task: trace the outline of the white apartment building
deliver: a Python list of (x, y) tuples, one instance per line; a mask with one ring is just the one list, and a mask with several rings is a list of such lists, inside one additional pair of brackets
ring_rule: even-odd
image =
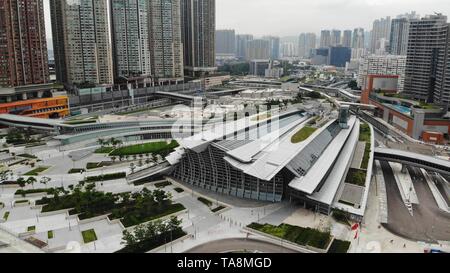
[(359, 67), (358, 78), (358, 86), (364, 89), (366, 85), (367, 77), (369, 75), (399, 75), (398, 88), (399, 92), (403, 92), (404, 88), (405, 78), (406, 60), (406, 56), (402, 55), (371, 55), (364, 58), (361, 62)]

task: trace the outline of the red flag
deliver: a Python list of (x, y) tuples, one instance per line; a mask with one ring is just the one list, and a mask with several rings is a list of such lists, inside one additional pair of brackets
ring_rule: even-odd
[(359, 228), (359, 224), (357, 223), (353, 225), (351, 229), (353, 230), (351, 231), (357, 230)]
[(355, 241), (358, 237), (358, 230), (355, 234), (354, 240), (355, 238)]

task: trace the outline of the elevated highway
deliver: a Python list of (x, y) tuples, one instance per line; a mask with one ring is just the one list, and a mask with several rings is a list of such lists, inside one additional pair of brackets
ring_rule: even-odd
[(386, 148), (376, 148), (374, 155), (376, 160), (386, 161), (399, 163), (425, 169), (431, 171), (446, 175), (450, 175), (450, 161), (442, 159), (427, 155), (420, 154), (412, 152)]

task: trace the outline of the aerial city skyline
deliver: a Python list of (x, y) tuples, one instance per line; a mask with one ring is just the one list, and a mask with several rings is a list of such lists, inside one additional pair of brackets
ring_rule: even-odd
[(278, 1), (268, 0), (0, 0), (0, 186), (0, 252), (43, 253), (150, 253), (192, 253), (240, 253), (245, 259), (213, 264), (206, 254), (195, 261), (186, 257), (168, 262), (168, 268), (229, 269), (243, 263), (248, 267), (275, 269), (280, 263), (273, 263), (268, 253), (450, 253), (450, 27), (448, 2), (440, 0), (419, 1), (355, 0)]

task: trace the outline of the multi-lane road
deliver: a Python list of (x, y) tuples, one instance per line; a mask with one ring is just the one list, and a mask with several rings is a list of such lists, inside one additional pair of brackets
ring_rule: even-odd
[(411, 167), (407, 167), (411, 176), (419, 201), (419, 205), (413, 205), (413, 215), (411, 215), (404, 204), (392, 170), (390, 166), (387, 162), (381, 162), (381, 166), (383, 171), (386, 184), (386, 188), (388, 205), (388, 223), (384, 226), (393, 233), (406, 238), (415, 240), (435, 243), (438, 241), (450, 241), (450, 214), (440, 210), (424, 177), (419, 168)]

